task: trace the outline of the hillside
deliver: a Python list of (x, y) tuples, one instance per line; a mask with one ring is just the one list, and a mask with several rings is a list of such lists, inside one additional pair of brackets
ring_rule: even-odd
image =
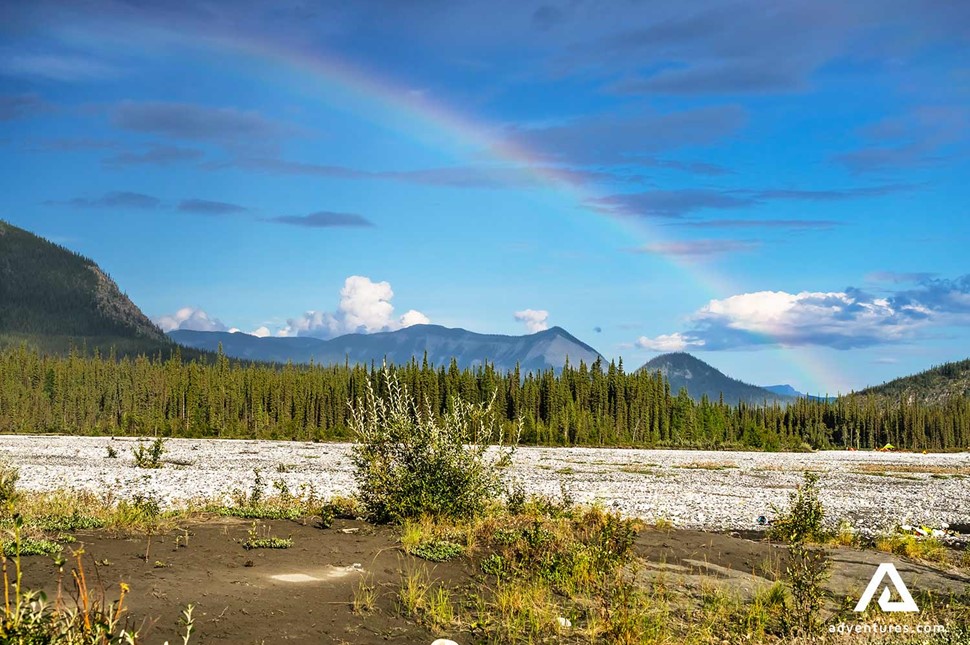
[(49, 351), (62, 352), (72, 347), (113, 348), (122, 353), (170, 349), (172, 345), (159, 328), (121, 291), (116, 283), (91, 260), (22, 229), (0, 220), (0, 346), (24, 343)]
[(970, 359), (957, 362), (950, 362), (913, 375), (898, 378), (880, 385), (861, 390), (858, 394), (883, 396), (895, 399), (902, 399), (907, 402), (938, 403), (954, 397), (970, 397)]
[(722, 394), (726, 403), (733, 404), (742, 401), (752, 404), (760, 404), (766, 401), (785, 403), (791, 401), (792, 397), (775, 393), (764, 388), (748, 384), (727, 376), (715, 368), (689, 354), (679, 352), (660, 355), (647, 362), (641, 369), (652, 372), (660, 372), (669, 380), (671, 393), (677, 393), (681, 388), (685, 388), (692, 399), (699, 400), (705, 395), (710, 399), (717, 401)]
[(260, 338), (242, 333), (208, 332), (182, 330), (169, 333), (172, 339), (187, 347), (215, 352), (221, 342), (224, 353), (232, 357), (262, 361), (328, 364), (387, 362), (403, 364), (414, 358), (420, 361), (427, 353), (428, 361), (436, 365), (448, 365), (454, 357), (460, 368), (471, 367), (487, 361), (500, 370), (513, 369), (517, 362), (524, 372), (551, 368), (560, 369), (568, 358), (571, 363), (592, 363), (599, 355), (595, 350), (558, 327), (523, 336), (482, 334), (434, 325), (415, 325), (396, 331), (367, 334), (350, 334), (327, 340), (304, 337), (279, 338), (271, 337)]

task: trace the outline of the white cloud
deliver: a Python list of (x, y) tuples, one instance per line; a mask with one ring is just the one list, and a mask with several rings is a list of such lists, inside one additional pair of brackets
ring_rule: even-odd
[(651, 339), (642, 335), (636, 342), (637, 346), (651, 351), (664, 352), (674, 352), (683, 351), (691, 347), (700, 347), (704, 345), (704, 340), (693, 340), (678, 332), (671, 334), (663, 334)]
[(652, 337), (641, 337), (637, 342), (638, 347), (658, 351), (676, 351), (692, 347), (712, 350), (761, 346), (822, 346), (845, 349), (895, 343), (915, 339), (927, 328), (970, 324), (970, 275), (953, 280), (924, 280), (917, 288), (876, 296), (855, 288), (826, 292), (821, 291), (792, 293), (781, 291), (765, 291), (745, 293), (710, 301), (688, 318), (688, 330)]
[(272, 333), (267, 326), (261, 326), (256, 329), (250, 332), (250, 335), (255, 336), (260, 338), (270, 336)]
[(383, 331), (391, 331), (418, 324), (427, 324), (431, 321), (425, 314), (412, 309), (398, 317), (394, 317), (394, 307), (391, 302), (395, 293), (387, 281), (373, 282), (370, 278), (356, 275), (347, 278), (340, 292), (340, 301), (336, 313), (309, 310), (300, 317), (287, 320), (287, 325), (277, 332), (277, 336), (308, 336), (328, 338), (348, 333), (371, 333)]
[(514, 316), (517, 321), (524, 323), (530, 334), (548, 329), (548, 320), (549, 312), (545, 310), (540, 310), (527, 309), (515, 312)]
[(202, 309), (190, 307), (183, 307), (173, 314), (158, 317), (154, 321), (163, 331), (168, 332), (176, 330), (215, 331), (227, 331), (228, 327), (216, 318), (212, 318)]

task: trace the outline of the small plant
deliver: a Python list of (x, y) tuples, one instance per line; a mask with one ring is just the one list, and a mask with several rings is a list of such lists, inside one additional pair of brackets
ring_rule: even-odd
[(771, 525), (768, 532), (769, 537), (794, 544), (809, 541), (818, 543), (823, 542), (828, 538), (823, 525), (825, 515), (824, 508), (819, 497), (819, 475), (815, 473), (806, 471), (803, 476), (804, 480), (789, 496), (789, 510)]
[(332, 526), (335, 516), (335, 510), (331, 504), (328, 503), (321, 506), (319, 528), (327, 529)]
[(162, 467), (162, 456), (166, 452), (165, 441), (163, 438), (156, 438), (150, 445), (140, 444), (132, 449), (136, 467), (150, 469), (157, 469)]
[(360, 580), (354, 594), (352, 605), (353, 612), (356, 614), (363, 614), (370, 613), (376, 607), (377, 593), (376, 588), (371, 578), (367, 577)]
[(108, 445), (106, 449), (106, 458), (112, 459), (116, 459), (118, 456), (117, 450), (112, 446)]
[(444, 562), (461, 556), (464, 552), (464, 547), (456, 543), (445, 540), (437, 540), (421, 544), (411, 549), (410, 553), (415, 556), (433, 562)]
[(791, 589), (791, 602), (785, 606), (784, 621), (787, 631), (792, 635), (809, 638), (817, 634), (821, 624), (820, 614), (825, 600), (823, 584), (828, 575), (828, 563), (824, 550), (807, 546), (810, 541), (819, 542), (828, 539), (823, 527), (824, 509), (819, 497), (819, 475), (805, 471), (803, 484), (789, 495), (789, 512), (776, 521), (769, 533), (789, 542), (789, 561), (785, 571)]
[(290, 537), (282, 538), (271, 535), (269, 526), (263, 526), (261, 529), (255, 521), (248, 533), (248, 539), (243, 542), (243, 547), (248, 550), (257, 549), (287, 549), (293, 546), (293, 541)]

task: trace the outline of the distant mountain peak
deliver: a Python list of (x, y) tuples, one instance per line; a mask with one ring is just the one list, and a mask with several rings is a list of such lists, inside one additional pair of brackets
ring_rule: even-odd
[(731, 378), (707, 363), (686, 352), (673, 352), (656, 356), (639, 369), (651, 372), (659, 372), (669, 381), (672, 393), (678, 393), (682, 387), (686, 389), (691, 398), (698, 400), (705, 396), (712, 400), (717, 400), (722, 396), (727, 403), (735, 403), (740, 400), (757, 405), (766, 401), (787, 402), (792, 398), (772, 391)]

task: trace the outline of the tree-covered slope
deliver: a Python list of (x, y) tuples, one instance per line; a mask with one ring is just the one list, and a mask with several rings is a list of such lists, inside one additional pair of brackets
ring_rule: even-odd
[(790, 402), (793, 398), (757, 386), (748, 384), (727, 376), (715, 368), (687, 353), (678, 352), (660, 355), (647, 362), (641, 369), (650, 372), (660, 372), (669, 382), (672, 393), (677, 393), (684, 387), (695, 402), (705, 395), (710, 399), (717, 401), (722, 395), (726, 403), (736, 403), (740, 401), (755, 404), (767, 402)]
[(93, 261), (6, 222), (0, 221), (0, 344), (18, 344), (22, 341), (53, 352), (83, 346), (104, 348), (115, 347), (125, 352), (168, 348), (172, 344), (164, 335)]
[(902, 399), (908, 402), (939, 403), (954, 397), (970, 397), (970, 358), (956, 362), (949, 362), (916, 374), (898, 378), (883, 384), (862, 390), (859, 394), (883, 396), (895, 399)]

